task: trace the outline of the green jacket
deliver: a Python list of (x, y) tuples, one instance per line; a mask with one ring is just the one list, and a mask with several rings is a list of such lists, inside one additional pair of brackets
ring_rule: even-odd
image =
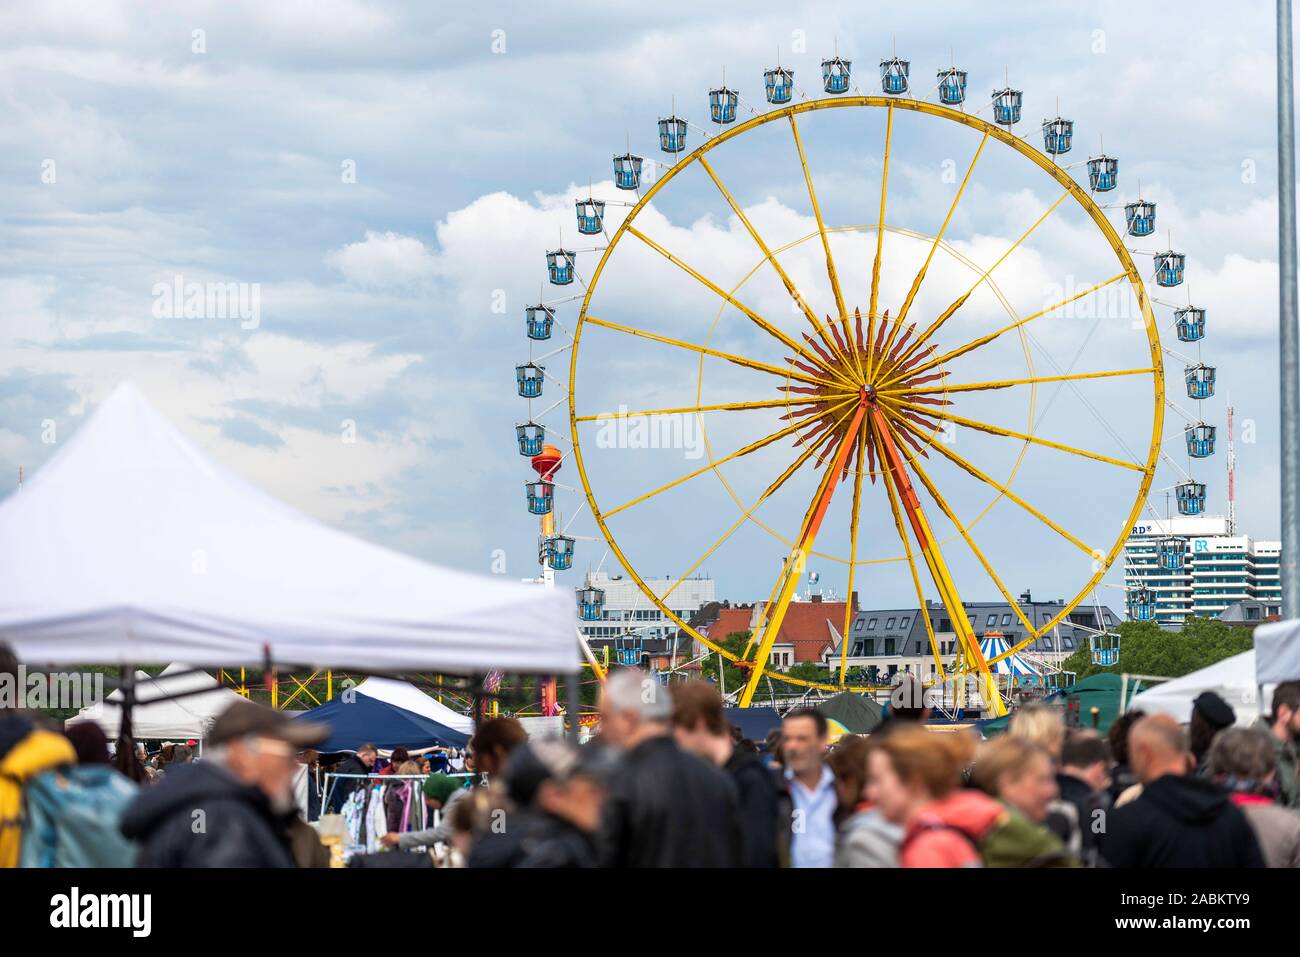
[(1267, 717), (1261, 715), (1252, 727), (1266, 733), (1274, 745), (1277, 759), (1277, 781), (1279, 788), (1278, 804), (1296, 810), (1300, 810), (1300, 788), (1297, 781), (1298, 765), (1300, 761), (1294, 742), (1284, 742), (1275, 736), (1270, 722)]

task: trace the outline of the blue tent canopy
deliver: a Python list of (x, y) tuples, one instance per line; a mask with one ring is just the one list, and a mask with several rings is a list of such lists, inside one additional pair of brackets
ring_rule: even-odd
[(353, 751), (362, 744), (369, 742), (384, 750), (400, 747), (415, 750), (435, 746), (462, 748), (468, 743), (468, 736), (414, 712), (362, 694), (353, 694), (335, 698), (313, 709), (303, 712), (295, 717), (327, 724), (330, 728), (331, 736), (316, 749), (322, 752)]
[(744, 736), (753, 741), (762, 749), (766, 738), (770, 731), (781, 728), (782, 718), (774, 708), (766, 707), (744, 708), (730, 707), (724, 709), (725, 717), (730, 724), (739, 728)]

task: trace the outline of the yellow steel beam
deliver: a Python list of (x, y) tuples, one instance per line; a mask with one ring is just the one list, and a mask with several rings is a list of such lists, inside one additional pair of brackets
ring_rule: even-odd
[(857, 442), (854, 485), (850, 521), (850, 559), (848, 569), (845, 603), (844, 629), (841, 636), (840, 684), (844, 685), (846, 681), (847, 655), (849, 640), (849, 631), (854, 614), (853, 599), (859, 525), (860, 506), (864, 474), (864, 458), (869, 429), (869, 424), (865, 420), (860, 427)]
[(681, 341), (664, 335), (643, 330), (587, 315), (584, 320), (590, 324), (694, 352), (715, 357), (744, 367), (803, 382), (833, 388), (837, 383), (821, 378), (801, 373), (794, 370), (772, 365), (711, 348)]
[(871, 350), (875, 337), (875, 328), (877, 317), (879, 282), (883, 253), (884, 220), (887, 198), (889, 169), (892, 139), (893, 109), (892, 104), (886, 111), (886, 133), (882, 171), (882, 183), (880, 195), (875, 255), (873, 262), (869, 298), (868, 321), (868, 331), (865, 343), (867, 352), (865, 377), (867, 381), (871, 380), (874, 361)]
[(631, 411), (623, 410), (615, 412), (606, 412), (575, 417), (576, 422), (583, 423), (613, 419), (722, 411), (744, 411), (768, 408), (788, 407), (807, 403), (798, 403), (788, 398), (767, 400), (690, 406)]
[[(712, 462), (665, 485), (650, 491), (611, 510), (601, 513), (604, 519), (608, 519), (629, 508), (711, 470), (717, 466), (749, 454), (796, 432), (807, 424), (801, 421), (781, 429), (734, 452), (721, 459)], [(827, 411), (834, 412), (855, 400), (851, 397), (829, 407)]]
[(1148, 374), (1155, 373), (1155, 369), (1148, 367), (1110, 371), (1070, 374), (952, 385), (948, 384), (921, 388), (910, 388), (904, 385), (878, 390), (880, 395), (894, 395), (902, 393), (913, 395), (990, 390), (1002, 389), (1022, 385), (1032, 385)]
[[(779, 341), (797, 356), (801, 355), (802, 345), (696, 270), (683, 260), (636, 228), (629, 225), (628, 232), (635, 236), (648, 246), (741, 312), (757, 326)], [(813, 352), (806, 357), (833, 377), (848, 385), (849, 381), (834, 367), (828, 364)]]

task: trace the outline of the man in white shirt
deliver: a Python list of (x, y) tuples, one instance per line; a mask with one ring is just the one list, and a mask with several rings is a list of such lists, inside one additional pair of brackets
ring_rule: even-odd
[(793, 805), (792, 820), (791, 866), (796, 867), (829, 867), (833, 865), (836, 835), (835, 814), (837, 803), (833, 774), (824, 759), (828, 744), (828, 726), (826, 717), (816, 708), (800, 708), (786, 714), (782, 725), (781, 750), (785, 777)]

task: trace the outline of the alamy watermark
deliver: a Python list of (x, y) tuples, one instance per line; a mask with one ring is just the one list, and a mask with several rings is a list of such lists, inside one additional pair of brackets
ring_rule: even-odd
[(243, 330), (257, 329), (260, 324), (260, 284), (237, 282), (186, 282), (182, 274), (176, 274), (172, 281), (155, 283), (152, 288), (153, 303), (151, 312), (155, 318), (216, 319), (238, 319)]
[(20, 664), (16, 673), (0, 673), (0, 710), (82, 709), (101, 705), (104, 700), (104, 675), (100, 673), (56, 672), (29, 672), (25, 665)]
[(628, 414), (628, 406), (620, 405), (617, 414), (600, 415), (596, 442), (598, 448), (639, 449), (681, 449), (688, 460), (696, 460), (704, 456), (704, 437), (696, 416), (688, 413), (658, 415)]

